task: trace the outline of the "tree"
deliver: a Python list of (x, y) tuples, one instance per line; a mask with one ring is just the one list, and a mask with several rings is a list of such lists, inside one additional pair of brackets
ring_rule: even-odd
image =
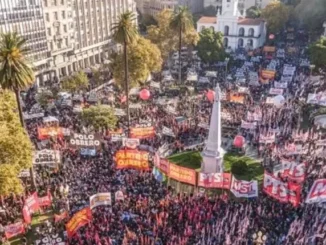
[(259, 18), (261, 15), (261, 8), (260, 10), (257, 6), (253, 6), (249, 8), (246, 11), (246, 17), (251, 18)]
[(206, 28), (199, 34), (200, 38), (200, 39), (197, 45), (198, 55), (205, 63), (212, 63), (220, 60), (224, 60), (225, 56), (225, 54), (223, 44), (223, 34), (220, 32), (216, 32), (211, 28)]
[(310, 56), (312, 63), (313, 64), (315, 65), (317, 69), (320, 68), (326, 68), (326, 37), (321, 37), (320, 39), (311, 45), (309, 47), (308, 52)]
[(324, 0), (302, 0), (295, 8), (295, 14), (298, 19), (303, 23), (305, 28), (311, 32), (316, 32), (320, 33), (323, 27), (323, 22), (326, 21), (326, 1)]
[(181, 59), (182, 39), (182, 36), (185, 35), (189, 34), (194, 29), (192, 16), (187, 7), (179, 7), (176, 12), (175, 11), (173, 15), (170, 24), (170, 28), (174, 31), (176, 35), (178, 35), (179, 40), (178, 42), (179, 62), (179, 82), (181, 85), (181, 70), (182, 66)]
[(205, 16), (216, 17), (217, 13), (217, 8), (214, 6), (210, 5), (210, 6), (205, 7), (203, 11), (203, 16)]
[(110, 107), (106, 105), (95, 105), (97, 106), (92, 106), (83, 110), (80, 116), (82, 121), (84, 125), (93, 127), (96, 131), (103, 129), (107, 130), (110, 129), (114, 129), (116, 126), (117, 121), (117, 117), (114, 114), (114, 110)]
[(261, 15), (266, 21), (267, 23), (267, 28), (269, 33), (275, 33), (279, 32), (283, 28), (285, 24), (289, 19), (291, 12), (291, 7), (287, 6), (281, 2), (276, 0), (270, 3), (262, 10)]
[(18, 177), (21, 170), (31, 168), (32, 164), (32, 158), (33, 146), (27, 134), (21, 125), (17, 111), (17, 106), (13, 93), (6, 91), (2, 91), (0, 94), (0, 128), (1, 132), (0, 143), (0, 195), (8, 195), (12, 193), (18, 194), (22, 193), (23, 189), (21, 182)]
[[(129, 71), (130, 77), (130, 82), (129, 86), (134, 87), (147, 80), (147, 79), (152, 72), (156, 72), (160, 71), (163, 62), (161, 57), (161, 53), (157, 46), (150, 41), (144, 38), (139, 37), (136, 44), (136, 42), (128, 46), (127, 52), (128, 56)], [(113, 76), (116, 81), (121, 87), (125, 88), (124, 77), (125, 77), (124, 62), (124, 58), (122, 54), (114, 54), (113, 61), (111, 64), (111, 68), (113, 73)]]
[[(173, 51), (177, 50), (178, 44), (178, 35), (171, 31), (170, 24), (174, 13), (170, 10), (165, 9), (160, 12), (156, 17), (157, 25), (152, 25), (147, 28), (147, 38), (157, 45), (161, 52), (162, 57), (164, 60), (168, 58), (169, 54)], [(192, 45), (196, 45), (199, 39), (199, 37), (195, 29), (191, 28), (186, 34), (182, 36), (182, 43), (188, 46)]]
[(89, 81), (87, 75), (82, 71), (80, 71), (64, 79), (61, 83), (63, 90), (68, 91), (71, 93), (74, 93), (82, 90), (86, 90), (87, 89), (89, 85)]
[(130, 123), (129, 100), (129, 82), (128, 80), (129, 76), (128, 72), (129, 68), (128, 63), (128, 56), (127, 49), (128, 51), (128, 46), (133, 43), (138, 39), (138, 33), (137, 28), (135, 25), (135, 17), (134, 13), (130, 12), (128, 12), (121, 14), (119, 18), (117, 23), (114, 23), (112, 30), (114, 34), (113, 35), (114, 40), (118, 43), (123, 45), (124, 55), (124, 71), (125, 89), (127, 108), (127, 123), (128, 129), (129, 131)]
[[(35, 79), (33, 70), (27, 61), (26, 57), (29, 50), (25, 47), (26, 40), (22, 38), (16, 33), (8, 33), (0, 35), (0, 84), (2, 89), (7, 90), (12, 90), (15, 94), (18, 109), (21, 126), (24, 131), (25, 127), (22, 111), (22, 108), (20, 98), (20, 91), (25, 89), (29, 87), (33, 84)], [(31, 174), (32, 185), (36, 188), (36, 186), (32, 166), (30, 170)]]

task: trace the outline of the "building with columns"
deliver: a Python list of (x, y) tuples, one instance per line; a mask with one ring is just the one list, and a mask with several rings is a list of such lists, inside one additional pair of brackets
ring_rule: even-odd
[(197, 32), (199, 32), (206, 28), (211, 28), (217, 32), (221, 32), (224, 36), (223, 42), (225, 47), (234, 50), (238, 48), (242, 48), (253, 49), (263, 46), (265, 42), (267, 30), (265, 21), (261, 19), (253, 19), (247, 18), (239, 12), (238, 7), (238, 0), (222, 0), (222, 7), (217, 9), (217, 17), (201, 17), (197, 23)]

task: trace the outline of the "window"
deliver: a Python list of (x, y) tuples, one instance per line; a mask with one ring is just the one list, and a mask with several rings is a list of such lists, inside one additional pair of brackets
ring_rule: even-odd
[(50, 37), (51, 35), (51, 28), (47, 28), (47, 33)]
[(54, 12), (54, 19), (57, 20), (58, 20), (58, 13), (56, 12)]
[(244, 42), (242, 38), (241, 37), (238, 41), (238, 46), (239, 48), (244, 46), (243, 45)]
[(253, 40), (251, 39), (250, 38), (247, 42), (247, 44), (249, 47), (253, 47)]
[(49, 14), (50, 13), (46, 13), (45, 17), (46, 15), (46, 21), (50, 22), (48, 21), (50, 21)]
[(67, 25), (65, 25), (63, 26), (64, 32), (67, 32)]
[(239, 36), (244, 36), (245, 31), (244, 28), (240, 28), (239, 31)]
[(65, 11), (62, 11), (62, 18), (65, 19), (66, 17)]
[(249, 29), (249, 34), (247, 34), (251, 37), (253, 37), (255, 33), (254, 29), (252, 28)]
[(227, 48), (228, 46), (228, 38), (224, 38), (223, 43), (224, 47)]
[(224, 34), (225, 36), (229, 35), (229, 26), (225, 26), (224, 29)]

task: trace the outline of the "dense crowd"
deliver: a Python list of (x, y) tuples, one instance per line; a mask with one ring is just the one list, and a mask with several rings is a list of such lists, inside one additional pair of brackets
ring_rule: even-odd
[[(152, 245), (218, 245), (226, 244), (231, 245), (254, 244), (258, 238), (263, 243), (272, 245), (281, 244), (285, 245), (326, 244), (326, 209), (322, 205), (312, 204), (305, 204), (305, 198), (315, 179), (326, 178), (325, 158), (315, 152), (316, 147), (314, 143), (319, 136), (320, 128), (311, 125), (306, 131), (308, 136), (300, 142), (309, 153), (295, 156), (296, 162), (308, 162), (305, 181), (302, 187), (301, 204), (295, 208), (289, 203), (281, 203), (261, 191), (257, 198), (235, 199), (225, 192), (215, 195), (207, 195), (199, 192), (191, 193), (177, 193), (175, 188), (156, 180), (151, 171), (144, 171), (129, 169), (116, 169), (115, 152), (123, 147), (120, 141), (113, 142), (109, 132), (102, 133), (101, 150), (94, 156), (82, 156), (78, 150), (69, 148), (64, 139), (42, 141), (38, 139), (37, 127), (45, 127), (41, 118), (27, 121), (27, 129), (32, 140), (38, 149), (55, 149), (61, 152), (61, 166), (55, 170), (44, 167), (36, 167), (39, 197), (50, 191), (53, 197), (52, 208), (56, 212), (68, 211), (70, 217), (79, 210), (89, 206), (89, 197), (97, 193), (122, 191), (124, 195), (122, 200), (113, 200), (112, 205), (95, 207), (92, 211), (92, 220), (78, 230), (74, 237), (67, 238), (67, 244), (76, 245), (125, 245), (129, 244)], [(299, 45), (296, 54), (288, 54), (283, 58), (272, 57), (276, 62), (276, 76), (269, 83), (258, 86), (252, 86), (247, 75), (244, 83), (225, 80), (225, 67), (209, 67), (209, 69), (217, 69), (221, 77), (211, 79), (210, 88), (217, 80), (224, 94), (236, 93), (243, 98), (243, 103), (235, 103), (228, 98), (222, 99), (222, 138), (232, 141), (235, 135), (242, 135), (246, 140), (248, 147), (256, 152), (266, 170), (272, 172), (284, 156), (280, 153), (284, 147), (294, 142), (293, 136), (301, 128), (305, 117), (300, 100), (316, 89), (311, 84), (310, 68), (300, 66), (301, 50)], [(190, 145), (195, 145), (194, 149), (201, 150), (208, 133), (207, 127), (200, 127), (199, 124), (209, 124), (212, 105), (203, 92), (194, 96), (186, 95), (177, 96), (170, 105), (153, 103), (162, 96), (156, 90), (150, 90), (154, 99), (142, 104), (141, 109), (131, 110), (132, 126), (150, 124), (156, 128), (156, 136), (148, 139), (142, 139), (140, 143), (149, 147), (152, 155), (164, 144), (168, 144), (171, 152), (183, 151)], [(21, 218), (24, 199), (33, 192), (27, 190), (24, 196), (3, 197), (0, 218), (0, 234), (4, 231), (4, 226), (11, 224)], [(262, 49), (254, 55), (261, 56), (260, 62), (253, 62), (253, 66), (244, 64), (252, 59), (245, 50), (239, 50), (234, 56), (234, 63), (229, 65), (229, 75), (234, 77), (241, 69), (247, 72), (259, 72), (273, 62), (265, 56)], [(285, 64), (297, 67), (292, 79), (284, 91), (284, 100), (281, 106), (266, 103), (268, 92), (274, 85), (274, 81), (280, 81)], [(72, 109), (63, 108), (56, 117), (59, 121), (54, 123), (75, 132), (82, 133), (86, 130), (80, 123)], [(262, 116), (258, 126), (253, 129), (241, 127), (243, 121), (250, 121), (247, 117), (248, 112), (256, 112)], [(50, 231), (44, 224), (45, 233), (58, 233), (64, 231), (64, 225), (69, 219), (68, 217), (54, 224)], [(30, 90), (25, 99), (26, 109), (35, 104), (35, 91)], [(260, 135), (267, 135), (276, 132), (275, 142), (263, 144), (259, 139)], [(163, 126), (172, 129), (175, 137), (168, 136), (161, 133)], [(126, 127), (125, 117), (120, 117), (118, 124), (121, 129)], [(325, 81), (321, 77), (317, 90), (324, 91)], [(167, 107), (174, 107), (176, 114), (166, 111)], [(176, 115), (184, 118), (181, 123), (176, 120)], [(247, 88), (245, 93), (239, 92), (239, 87)], [(205, 70), (198, 70), (200, 75)], [(287, 48), (280, 45), (278, 49)], [(51, 110), (47, 116), (52, 114)]]

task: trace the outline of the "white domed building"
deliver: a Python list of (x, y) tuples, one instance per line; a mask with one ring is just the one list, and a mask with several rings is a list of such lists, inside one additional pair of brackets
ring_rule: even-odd
[(247, 18), (239, 12), (238, 7), (238, 0), (222, 0), (222, 7), (217, 10), (217, 17), (208, 17), (204, 16), (199, 19), (197, 23), (197, 32), (201, 32), (204, 28), (211, 28), (218, 32), (221, 32), (224, 36), (224, 46), (233, 50), (240, 48), (254, 49), (263, 46), (265, 42), (267, 30), (266, 29), (266, 22), (262, 19), (259, 18), (255, 19)]

